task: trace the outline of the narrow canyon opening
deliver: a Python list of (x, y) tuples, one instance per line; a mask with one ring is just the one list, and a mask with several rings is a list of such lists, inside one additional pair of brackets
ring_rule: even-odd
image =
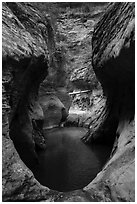
[(135, 42), (134, 19), (134, 3), (80, 2), (60, 2), (39, 2), (27, 3), (3, 2), (3, 59), (2, 63), (3, 71), (3, 154), (3, 172), (4, 184), (3, 197), (5, 201), (32, 200), (49, 200), (58, 200), (60, 195), (66, 196), (69, 192), (73, 196), (76, 192), (80, 192), (80, 199), (91, 201), (95, 200), (100, 201), (129, 201), (134, 200), (134, 153), (135, 149), (134, 138), (135, 89)]
[[(86, 144), (81, 140), (89, 131), (88, 127), (81, 126), (68, 120), (69, 113), (65, 115), (63, 127), (55, 126), (54, 125), (55, 120), (60, 113), (56, 109), (56, 105), (54, 102), (54, 93), (46, 92), (44, 88), (40, 86), (48, 72), (45, 68), (48, 67), (43, 55), (37, 58), (24, 59), (18, 62), (19, 67), (27, 66), (28, 67), (23, 76), (23, 78), (20, 82), (20, 96), (15, 113), (11, 112), (10, 135), (14, 142), (14, 145), (20, 156), (23, 161), (32, 172), (37, 180), (44, 186), (48, 187), (53, 190), (64, 192), (81, 189), (90, 183), (102, 169), (109, 158), (113, 147), (113, 142), (109, 143), (100, 142), (88, 144)], [(32, 132), (35, 143), (32, 143), (31, 131)], [(18, 137), (19, 133), (23, 137)], [(15, 61), (11, 63), (15, 65)], [(46, 101), (48, 102), (48, 109)], [(63, 110), (67, 110), (64, 107)], [(34, 147), (34, 150), (31, 148)]]

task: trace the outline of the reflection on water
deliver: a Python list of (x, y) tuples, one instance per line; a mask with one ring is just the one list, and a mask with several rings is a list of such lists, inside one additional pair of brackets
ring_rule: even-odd
[(82, 128), (74, 127), (68, 127), (70, 128), (64, 127), (66, 128), (55, 128), (51, 130), (46, 130), (45, 135), (47, 139), (47, 150), (39, 152), (39, 160), (40, 164), (39, 167), (35, 173), (34, 172), (35, 176), (40, 183), (52, 189), (60, 191), (69, 191), (82, 188), (88, 184), (96, 175), (99, 172), (106, 161), (111, 151), (110, 147), (105, 146), (97, 145), (90, 147), (84, 144), (80, 139), (86, 132), (86, 129)]

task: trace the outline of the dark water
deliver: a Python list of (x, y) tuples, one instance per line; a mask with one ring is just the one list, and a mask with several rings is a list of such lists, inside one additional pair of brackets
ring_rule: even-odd
[(80, 139), (86, 132), (85, 128), (70, 127), (70, 128), (67, 127), (63, 128), (55, 128), (51, 130), (45, 131), (45, 133), (47, 140), (47, 148), (45, 151), (39, 152), (39, 163), (40, 161), (39, 169), (35, 172), (35, 176), (40, 183), (54, 190), (63, 191), (69, 191), (82, 188), (91, 182), (99, 171), (100, 171), (102, 167), (106, 161), (110, 153), (110, 147), (105, 146), (97, 145), (90, 147), (84, 144)]

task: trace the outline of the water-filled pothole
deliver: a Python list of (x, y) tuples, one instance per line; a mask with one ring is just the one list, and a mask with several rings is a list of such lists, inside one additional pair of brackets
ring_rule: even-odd
[(39, 162), (39, 167), (34, 173), (36, 178), (41, 184), (50, 188), (51, 189), (59, 191), (70, 191), (82, 188), (91, 182), (95, 177), (105, 163), (108, 158), (110, 154), (111, 148), (107, 146), (101, 145), (95, 145), (90, 146), (86, 145), (82, 142), (80, 138), (85, 134), (87, 130), (83, 128), (71, 127), (67, 127), (63, 128), (55, 128), (51, 130), (46, 130), (45, 135), (47, 143), (47, 147), (45, 151), (38, 152)]

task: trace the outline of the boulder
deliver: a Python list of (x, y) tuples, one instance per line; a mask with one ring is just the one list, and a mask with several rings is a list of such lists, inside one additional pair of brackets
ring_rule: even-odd
[(61, 125), (61, 121), (63, 123), (66, 119), (68, 115), (68, 113), (64, 105), (63, 104), (56, 95), (55, 93), (51, 93), (47, 94), (45, 93), (43, 97), (42, 95), (39, 99), (40, 104), (43, 110), (44, 116), (44, 120), (43, 129), (46, 129), (56, 127), (60, 125)]
[(67, 113), (68, 112), (71, 106), (71, 102), (72, 102), (71, 98), (68, 93), (66, 88), (64, 87), (58, 87), (56, 90), (56, 95), (64, 105), (66, 109)]

